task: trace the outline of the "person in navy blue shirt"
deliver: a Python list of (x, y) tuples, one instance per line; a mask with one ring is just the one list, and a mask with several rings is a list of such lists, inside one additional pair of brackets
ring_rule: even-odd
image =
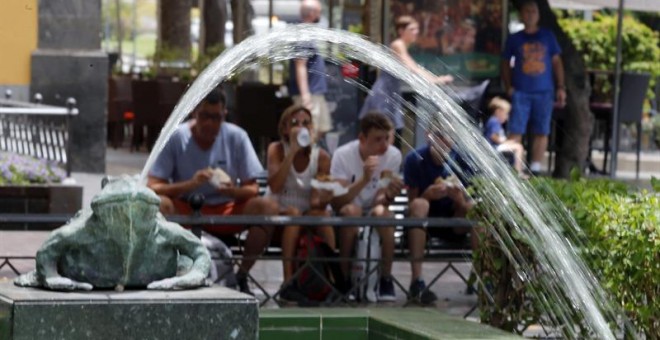
[(508, 126), (511, 138), (521, 143), (522, 137), (526, 132), (528, 123), (530, 124), (530, 131), (533, 135), (531, 172), (536, 175), (540, 172), (542, 159), (547, 148), (548, 139), (555, 100), (560, 108), (566, 104), (566, 94), (563, 65), (560, 56), (561, 50), (555, 36), (550, 30), (539, 27), (539, 8), (534, 0), (524, 0), (519, 9), (521, 18), (525, 29), (508, 37), (502, 56), (502, 79), (507, 93), (511, 98), (513, 109)]
[[(464, 218), (473, 204), (464, 191), (471, 173), (466, 163), (452, 149), (452, 142), (437, 131), (428, 134), (428, 144), (409, 153), (406, 157), (404, 163), (404, 182), (407, 187), (409, 203), (410, 218), (442, 217), (448, 218), (455, 217)], [(426, 231), (422, 228), (414, 228), (409, 230), (408, 234), (412, 261), (411, 265), (412, 273), (410, 291), (411, 295), (420, 299), (423, 303), (429, 300), (435, 300), (435, 294), (425, 289), (425, 284), (421, 277), (424, 248), (415, 245), (426, 245)], [(465, 234), (469, 231), (464, 228), (456, 228), (447, 231), (452, 234)], [(449, 163), (445, 157), (449, 157), (454, 161)]]

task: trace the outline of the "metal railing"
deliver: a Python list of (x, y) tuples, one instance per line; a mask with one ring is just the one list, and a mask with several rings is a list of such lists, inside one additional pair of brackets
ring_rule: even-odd
[[(246, 215), (226, 216), (194, 215), (169, 215), (165, 217), (169, 220), (191, 228), (195, 234), (200, 235), (204, 226), (243, 225), (251, 226), (258, 225), (269, 225), (279, 227), (291, 225), (300, 225), (309, 227), (331, 225), (339, 228), (357, 225), (379, 227), (397, 225), (400, 231), (413, 227), (440, 228), (473, 227), (477, 224), (471, 220), (460, 218), (432, 218), (338, 217), (284, 216), (260, 216)], [(466, 285), (470, 286), (469, 281), (454, 264), (471, 261), (471, 248), (447, 248), (439, 249), (427, 245), (423, 262), (432, 262), (444, 264), (433, 277), (426, 289), (430, 289), (443, 275), (453, 271)], [(65, 223), (72, 218), (74, 214), (0, 214), (0, 230), (3, 224), (18, 223), (38, 224), (45, 223)], [(380, 259), (360, 258), (343, 259), (338, 257), (328, 258), (317, 258), (304, 258), (294, 273), (292, 279), (298, 277), (305, 268), (314, 271), (313, 263), (335, 262), (345, 260), (369, 262), (377, 263), (362, 280), (367, 280), (369, 275), (377, 270), (380, 265)], [(264, 297), (260, 302), (261, 307), (271, 301), (279, 305), (284, 304), (279, 298), (281, 288), (274, 293), (269, 293), (267, 289), (261, 285), (257, 279), (248, 272), (248, 278)], [(281, 260), (301, 261), (298, 257), (290, 258), (284, 258), (277, 247), (269, 247), (265, 253), (249, 259), (260, 260)], [(229, 259), (235, 267), (243, 260), (247, 259), (242, 253), (243, 249), (242, 238), (238, 234), (236, 238), (237, 244), (230, 246), (234, 255)], [(0, 255), (0, 269), (6, 265), (17, 275), (22, 274), (12, 265), (11, 260), (22, 260), (31, 259), (35, 257)], [(326, 302), (327, 306), (350, 303), (348, 296), (351, 292), (340, 292), (335, 290), (331, 300)], [(404, 242), (399, 242), (392, 261), (410, 261), (404, 247)], [(395, 283), (406, 295), (410, 294), (403, 285), (394, 277)], [(472, 314), (477, 307), (473, 306), (465, 316)]]
[(70, 124), (72, 117), (79, 114), (75, 98), (67, 98), (66, 107), (51, 106), (41, 104), (42, 98), (40, 94), (35, 94), (35, 103), (16, 101), (11, 99), (11, 91), (7, 89), (4, 99), (0, 99), (0, 151), (5, 151), (57, 162), (65, 165), (67, 177), (71, 175), (70, 148), (71, 144), (70, 137)]

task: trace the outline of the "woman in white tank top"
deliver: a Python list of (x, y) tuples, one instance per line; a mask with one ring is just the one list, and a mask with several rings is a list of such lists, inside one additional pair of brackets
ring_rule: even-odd
[[(321, 149), (312, 142), (310, 146), (303, 148), (298, 144), (297, 135), (303, 128), (314, 131), (311, 114), (307, 109), (301, 106), (294, 105), (286, 109), (280, 119), (278, 129), (281, 140), (270, 144), (267, 151), (268, 185), (267, 196), (277, 201), (281, 209), (281, 214), (293, 216), (307, 215), (314, 216), (330, 216), (326, 208), (332, 196), (331, 192), (324, 190), (317, 190), (311, 187), (311, 180), (319, 176), (328, 175), (330, 171), (330, 156), (325, 150)], [(300, 232), (300, 226), (285, 226), (282, 236), (282, 254), (285, 259), (294, 257)], [(335, 239), (333, 230), (331, 226), (314, 227), (315, 233), (321, 236), (331, 248), (335, 250)], [(293, 272), (293, 265), (291, 261), (283, 260), (284, 285), (291, 279)], [(286, 292), (280, 295), (286, 299)]]

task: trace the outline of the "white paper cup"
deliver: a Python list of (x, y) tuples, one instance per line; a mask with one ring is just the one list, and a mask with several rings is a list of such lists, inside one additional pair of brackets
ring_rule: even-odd
[(305, 147), (309, 146), (311, 143), (311, 137), (308, 129), (306, 128), (301, 128), (297, 134), (296, 136), (297, 140), (299, 146), (304, 148)]

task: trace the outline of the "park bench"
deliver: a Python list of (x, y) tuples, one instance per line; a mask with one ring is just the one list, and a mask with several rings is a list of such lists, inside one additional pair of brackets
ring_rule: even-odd
[[(359, 217), (344, 217), (276, 216), (256, 216), (246, 215), (224, 216), (203, 215), (196, 213), (189, 215), (170, 215), (165, 217), (169, 220), (190, 227), (196, 235), (201, 235), (201, 231), (205, 225), (269, 225), (279, 227), (290, 225), (300, 225), (312, 227), (326, 225), (332, 225), (338, 228), (359, 225), (367, 225), (377, 228), (383, 226), (396, 225), (396, 244), (394, 261), (409, 261), (405, 236), (405, 228), (424, 226), (429, 229), (434, 228), (474, 227), (474, 223), (470, 220), (457, 218), (403, 218), (407, 207), (407, 197), (403, 194), (396, 198), (395, 203), (389, 208), (395, 213), (395, 217), (389, 218)], [(452, 243), (430, 238), (426, 248), (424, 262), (437, 262), (445, 264), (429, 283), (429, 288), (448, 271), (455, 272), (467, 285), (468, 279), (456, 268), (455, 263), (471, 261), (471, 250), (468, 242)], [(36, 224), (51, 223), (65, 224), (74, 215), (70, 214), (0, 214), (0, 230), (5, 229), (1, 226), (22, 223)], [(231, 248), (233, 256), (230, 260), (236, 265), (243, 258), (243, 243), (247, 235), (245, 232), (237, 235), (220, 237)], [(260, 255), (257, 260), (283, 261), (281, 249), (278, 243), (275, 239), (264, 254)], [(262, 292), (265, 297), (261, 302), (262, 306), (271, 301), (281, 304), (276, 298), (279, 292), (271, 294), (259, 284), (258, 280), (250, 276), (251, 281)], [(11, 260), (23, 260), (31, 258), (24, 256), (4, 256), (0, 261), (0, 267), (9, 266), (15, 273), (19, 274), (11, 264)], [(338, 295), (334, 303), (346, 303), (345, 297)], [(316, 258), (315, 261), (338, 261), (338, 258)], [(395, 279), (395, 283), (407, 294), (406, 287)], [(299, 267), (299, 272), (304, 266), (308, 266), (312, 263), (308, 261)], [(365, 261), (369, 259), (359, 259)]]
[[(279, 228), (289, 225), (300, 225), (309, 227), (331, 225), (337, 228), (368, 225), (376, 228), (395, 225), (395, 252), (394, 261), (409, 262), (405, 228), (424, 226), (429, 230), (436, 228), (474, 227), (475, 222), (460, 218), (406, 218), (408, 206), (407, 194), (404, 188), (389, 207), (394, 216), (390, 218), (360, 217), (353, 217), (267, 216), (238, 215), (226, 216), (203, 215), (198, 212), (188, 215), (169, 215), (165, 217), (169, 220), (191, 228), (196, 235), (200, 236), (205, 225), (223, 226), (242, 225), (270, 225)], [(449, 271), (455, 272), (467, 285), (469, 281), (454, 264), (464, 262), (470, 262), (472, 253), (469, 242), (450, 241), (429, 237), (427, 244), (424, 262), (436, 262), (445, 264), (428, 284), (429, 289), (440, 278)], [(6, 225), (21, 223), (37, 224), (50, 223), (64, 224), (74, 215), (70, 214), (0, 214), (0, 231)], [(248, 233), (244, 232), (236, 235), (227, 235), (219, 237), (232, 251), (232, 261), (235, 265), (243, 259), (243, 244)], [(281, 249), (276, 237), (267, 249), (257, 260), (283, 261)], [(264, 305), (270, 301), (280, 304), (277, 298), (279, 291), (271, 295), (253, 276), (248, 277), (266, 298), (260, 304)], [(260, 195), (265, 193), (267, 185), (265, 176), (260, 176), (257, 180)], [(0, 257), (0, 268), (6, 265), (13, 269), (11, 262), (12, 258), (18, 261), (19, 257)], [(338, 295), (332, 303), (343, 303), (347, 301), (345, 296)], [(338, 258), (316, 258), (315, 261), (338, 261)], [(395, 282), (403, 292), (407, 294), (406, 287), (394, 278)], [(193, 210), (199, 210), (201, 202), (197, 202), (197, 206), (193, 205)], [(306, 261), (298, 270), (310, 265), (310, 261)], [(359, 259), (363, 261), (376, 261), (378, 260)], [(23, 255), (20, 259), (26, 259)]]

